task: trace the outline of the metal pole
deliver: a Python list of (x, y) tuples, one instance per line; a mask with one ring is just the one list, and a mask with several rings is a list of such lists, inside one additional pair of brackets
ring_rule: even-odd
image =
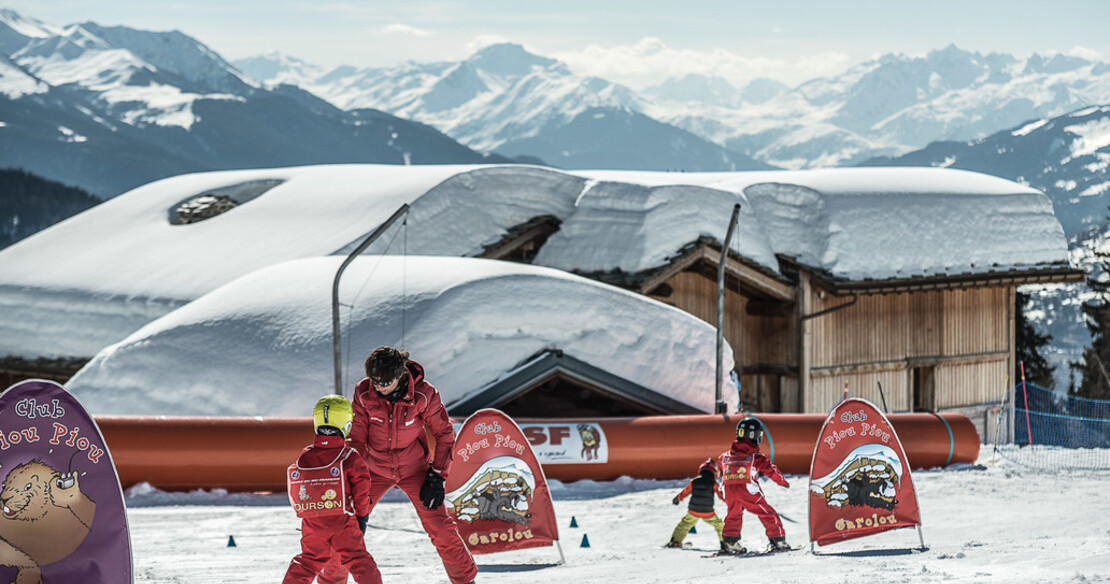
[(722, 414), (726, 413), (727, 408), (722, 395), (723, 353), (724, 306), (725, 294), (725, 276), (727, 256), (733, 234), (736, 227), (741, 206), (740, 204), (735, 204), (733, 209), (725, 238), (723, 244), (718, 269), (717, 335), (716, 362), (715, 407), (715, 413)]
[(376, 229), (357, 247), (347, 257), (338, 269), (333, 280), (332, 295), (332, 321), (333, 343), (333, 357), (335, 384), (335, 394), (342, 395), (342, 378), (340, 354), (339, 286), (341, 277), (347, 266), (410, 209), (408, 204), (403, 204), (388, 220)]

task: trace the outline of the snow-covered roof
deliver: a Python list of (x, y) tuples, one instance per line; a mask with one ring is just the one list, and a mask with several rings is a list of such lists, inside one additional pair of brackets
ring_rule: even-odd
[[(993, 176), (955, 169), (887, 167), (721, 173), (682, 173), (679, 181), (745, 194), (774, 253), (793, 258), (799, 263), (837, 280), (883, 280), (956, 275), (1068, 266), (1066, 238), (1047, 196), (1035, 189)], [(623, 172), (605, 171), (597, 174), (612, 179), (664, 185), (675, 180), (673, 173)]]
[[(477, 256), (529, 221), (546, 215), (562, 223), (533, 258), (536, 264), (589, 275), (645, 272), (665, 266), (693, 242), (723, 239), (734, 204), (742, 204), (734, 249), (748, 262), (773, 275), (779, 272), (777, 253), (836, 280), (885, 280), (1067, 266), (1066, 240), (1047, 198), (1037, 191), (1006, 180), (966, 171), (930, 168), (875, 168), (716, 173), (601, 171), (566, 172), (522, 165), (452, 166), (331, 165), (191, 174), (158, 181), (124, 194), (0, 251), (0, 305), (16, 308), (0, 312), (0, 353), (29, 357), (91, 355), (160, 316), (252, 271), (294, 259), (347, 253), (405, 202), (411, 205), (405, 228), (395, 227), (365, 253), (374, 254)], [(174, 209), (204, 193), (225, 194), (241, 204), (222, 215), (191, 224), (172, 224)]]
[[(423, 366), (447, 403), (458, 401), (505, 377), (543, 350), (557, 350), (625, 380), (702, 411), (712, 412), (715, 392), (716, 334), (714, 327), (682, 311), (634, 293), (552, 269), (494, 260), (423, 256), (358, 257), (344, 273), (340, 292), (344, 392), (347, 396), (362, 374), (363, 359), (375, 347), (387, 344), (406, 348)], [(343, 258), (328, 256), (280, 263), (246, 275), (151, 323), (116, 345), (104, 349), (66, 385), (95, 414), (246, 415), (301, 416), (312, 401), (334, 389), (330, 284)], [(724, 347), (724, 371), (733, 368), (730, 348)]]

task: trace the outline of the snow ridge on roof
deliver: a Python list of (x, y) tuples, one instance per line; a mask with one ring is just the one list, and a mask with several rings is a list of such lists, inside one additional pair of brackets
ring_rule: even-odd
[[(714, 408), (716, 329), (689, 314), (646, 297), (553, 269), (492, 260), (440, 257), (363, 256), (356, 259), (346, 271), (340, 286), (344, 389), (348, 397), (362, 373), (362, 361), (373, 348), (386, 344), (406, 348), (422, 364), (448, 404), (493, 382), (542, 350), (557, 350), (623, 378), (707, 412)], [(281, 263), (242, 277), (151, 323), (119, 343), (103, 350), (67, 384), (70, 390), (95, 414), (148, 414), (302, 416), (317, 398), (334, 390), (330, 294), (332, 278), (343, 258), (327, 257)], [(725, 348), (725, 371), (732, 369), (731, 349)]]
[(573, 213), (566, 218), (559, 231), (551, 236), (536, 256), (534, 263), (585, 274), (619, 271), (634, 274), (665, 265), (688, 244), (707, 238), (723, 242), (734, 205), (742, 204), (734, 247), (741, 255), (778, 274), (778, 263), (756, 216), (743, 194), (699, 186), (679, 184), (652, 186), (616, 181), (597, 181), (581, 196)]

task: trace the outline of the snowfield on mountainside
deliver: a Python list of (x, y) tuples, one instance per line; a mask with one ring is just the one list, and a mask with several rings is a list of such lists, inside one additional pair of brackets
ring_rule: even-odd
[[(926, 550), (921, 551), (916, 530), (904, 529), (808, 550), (807, 476), (788, 476), (789, 490), (764, 481), (766, 497), (783, 516), (788, 541), (803, 550), (755, 557), (704, 558), (718, 544), (711, 526), (701, 522), (687, 539), (696, 549), (662, 549), (685, 510), (670, 503), (685, 481), (550, 482), (566, 564), (558, 565), (559, 551), (553, 547), (477, 556), (479, 584), (530, 582), (538, 584), (592, 583), (605, 584), (730, 584), (743, 580), (762, 584), (793, 583), (1110, 582), (1110, 501), (1104, 494), (1110, 471), (1049, 471), (1015, 465), (984, 446), (977, 465), (914, 472), (913, 477), (920, 504)], [(299, 551), (299, 524), (284, 494), (162, 493), (140, 484), (127, 492), (136, 582), (207, 584), (280, 582), (290, 559)], [(447, 577), (409, 502), (395, 489), (372, 512), (365, 540), (387, 583), (415, 582), (445, 584)], [(746, 514), (741, 541), (750, 549), (761, 549), (768, 543), (755, 516)], [(717, 510), (723, 517), (724, 507), (718, 500)]]

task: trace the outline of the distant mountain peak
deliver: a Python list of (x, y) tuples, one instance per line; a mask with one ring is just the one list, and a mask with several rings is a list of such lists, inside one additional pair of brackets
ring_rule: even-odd
[(488, 46), (476, 52), (467, 59), (466, 63), (478, 70), (496, 75), (518, 77), (529, 74), (534, 67), (547, 68), (555, 66), (563, 67), (558, 60), (536, 55), (529, 52), (520, 44), (512, 43), (500, 43)]
[(735, 106), (740, 94), (735, 87), (722, 77), (691, 73), (678, 78), (669, 78), (659, 85), (646, 89), (644, 93), (663, 100), (679, 102), (693, 102), (725, 106)]
[(1025, 72), (1029, 73), (1048, 74), (1063, 73), (1075, 70), (1089, 65), (1092, 63), (1084, 58), (1058, 53), (1043, 56), (1039, 54), (1034, 54), (1026, 61)]
[(941, 56), (964, 55), (972, 55), (973, 53), (959, 48), (955, 43), (950, 43), (950, 44), (941, 49), (932, 50), (928, 53), (928, 57)]
[(14, 32), (28, 38), (45, 38), (60, 34), (61, 30), (54, 26), (31, 17), (27, 17), (11, 9), (4, 8), (0, 8), (0, 24), (5, 25)]

